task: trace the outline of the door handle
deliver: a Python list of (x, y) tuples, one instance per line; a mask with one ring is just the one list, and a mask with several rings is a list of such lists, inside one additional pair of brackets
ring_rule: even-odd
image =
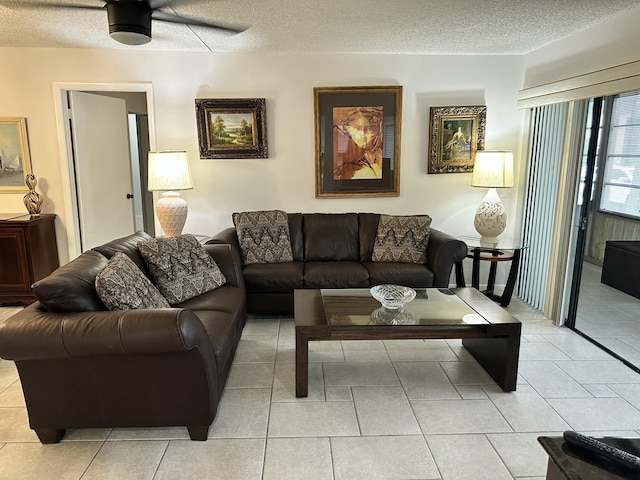
[(134, 198), (134, 195), (130, 193), (128, 193), (126, 197), (127, 199), (131, 199)]

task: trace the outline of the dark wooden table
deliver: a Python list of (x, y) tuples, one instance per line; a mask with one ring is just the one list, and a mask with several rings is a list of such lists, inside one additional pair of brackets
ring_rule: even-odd
[[(472, 268), (472, 287), (480, 289), (480, 261), (490, 262), (489, 273), (487, 281), (487, 288), (481, 292), (504, 307), (508, 306), (512, 297), (517, 277), (520, 260), (521, 252), (526, 246), (516, 241), (501, 238), (495, 243), (486, 243), (475, 237), (462, 236), (458, 238), (466, 242), (470, 250), (467, 258), (473, 259)], [(508, 275), (503, 292), (499, 295), (494, 293), (497, 265), (501, 262), (511, 262)], [(458, 261), (455, 266), (456, 281), (457, 287), (465, 287), (463, 261)]]
[[(552, 437), (542, 436), (537, 439), (549, 456), (546, 480), (621, 480), (640, 479), (640, 474), (611, 463), (604, 458), (590, 453), (566, 443), (562, 437)], [(597, 439), (640, 457), (640, 439), (629, 439), (608, 437)]]
[[(516, 386), (521, 327), (521, 323), (505, 310), (499, 307), (475, 288), (455, 288), (451, 289), (422, 289), (414, 301), (406, 305), (407, 311), (411, 307), (415, 313), (415, 324), (381, 325), (368, 321), (369, 315), (381, 305), (368, 294), (368, 289), (345, 290), (340, 292), (355, 292), (368, 298), (344, 296), (344, 309), (340, 315), (334, 315), (332, 321), (328, 319), (321, 290), (294, 290), (294, 309), (296, 344), (296, 397), (306, 397), (308, 392), (308, 341), (348, 340), (425, 339), (461, 338), (465, 347), (504, 391), (514, 391)], [(430, 316), (430, 307), (435, 304), (419, 298), (424, 295), (428, 296), (431, 290), (448, 292), (455, 308), (446, 309), (463, 312), (460, 318), (448, 318), (435, 310)], [(438, 297), (436, 292), (432, 297), (432, 302)]]

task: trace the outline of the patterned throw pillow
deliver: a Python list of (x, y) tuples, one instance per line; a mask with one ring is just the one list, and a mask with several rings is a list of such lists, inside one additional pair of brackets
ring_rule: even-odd
[(122, 252), (118, 252), (110, 259), (102, 270), (97, 275), (95, 281), (96, 290), (101, 300), (109, 310), (122, 310), (156, 308), (170, 308), (169, 303), (129, 257)]
[(234, 213), (233, 218), (243, 258), (245, 264), (264, 263), (285, 263), (293, 261), (287, 212), (274, 210), (272, 211), (261, 211)]
[(426, 250), (430, 232), (429, 228), (432, 220), (428, 215), (412, 216), (395, 216), (381, 215), (373, 250), (372, 258), (373, 262), (390, 262), (423, 264), (426, 260)]
[(180, 236), (155, 238), (138, 243), (138, 248), (147, 265), (156, 286), (171, 304), (176, 304), (215, 289), (226, 283), (226, 278), (218, 266), (204, 248), (193, 235), (185, 234)]

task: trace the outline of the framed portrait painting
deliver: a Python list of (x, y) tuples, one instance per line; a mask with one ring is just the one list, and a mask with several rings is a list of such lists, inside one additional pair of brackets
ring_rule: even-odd
[(268, 158), (266, 122), (266, 103), (264, 98), (254, 98), (250, 99), (195, 99), (200, 153), (200, 158), (211, 159), (229, 158), (233, 159)]
[(368, 87), (314, 87), (316, 198), (336, 197), (374, 197), (399, 196), (401, 115), (402, 105), (402, 86)]
[(429, 132), (430, 144), (428, 164), (428, 173), (467, 173), (473, 171), (476, 150), (484, 150), (484, 142), (486, 122), (486, 106), (451, 106), (449, 107), (431, 107)]
[(29, 192), (25, 182), (25, 176), (31, 173), (31, 164), (29, 152), (26, 122), (26, 118), (20, 117), (0, 117), (0, 193), (18, 193)]

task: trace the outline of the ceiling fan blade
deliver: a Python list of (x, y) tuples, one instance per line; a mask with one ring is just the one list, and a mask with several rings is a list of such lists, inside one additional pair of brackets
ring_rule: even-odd
[(64, 4), (58, 3), (51, 1), (40, 1), (36, 3), (25, 2), (24, 0), (2, 0), (2, 5), (17, 6), (25, 8), (31, 8), (48, 7), (62, 9), (79, 9), (100, 10), (104, 10), (106, 4), (101, 0), (102, 5), (98, 5), (72, 4)]
[(190, 25), (191, 26), (199, 26), (212, 28), (233, 33), (240, 33), (246, 30), (246, 27), (236, 27), (205, 21), (183, 17), (156, 10), (153, 10), (151, 19), (173, 23)]
[(151, 8), (152, 9), (156, 9), (161, 8), (175, 2), (175, 0), (149, 0), (149, 4)]

